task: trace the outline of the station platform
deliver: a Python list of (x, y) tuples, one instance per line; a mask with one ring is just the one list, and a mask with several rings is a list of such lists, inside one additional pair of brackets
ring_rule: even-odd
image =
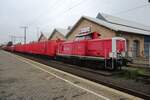
[(122, 92), (102, 85), (96, 83), (79, 77), (62, 71), (36, 62), (11, 53), (0, 50), (0, 100), (140, 100), (142, 99)]

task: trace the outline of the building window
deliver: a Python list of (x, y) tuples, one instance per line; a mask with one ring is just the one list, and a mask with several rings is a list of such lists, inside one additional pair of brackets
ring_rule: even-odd
[(140, 42), (138, 40), (134, 40), (133, 43), (133, 47), (132, 54), (133, 52), (133, 57), (138, 57), (140, 54)]
[(145, 42), (144, 45), (144, 53), (145, 57), (149, 57), (150, 53), (149, 55), (150, 51), (150, 43), (149, 42)]
[(123, 32), (116, 32), (116, 36), (119, 37), (123, 37)]
[(127, 51), (129, 51), (130, 50), (129, 45), (129, 41), (130, 40), (126, 39)]

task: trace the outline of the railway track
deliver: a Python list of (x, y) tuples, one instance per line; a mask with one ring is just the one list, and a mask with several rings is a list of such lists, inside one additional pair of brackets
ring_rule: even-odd
[(142, 98), (148, 100), (150, 99), (150, 92), (148, 93), (141, 92), (136, 90), (122, 85), (123, 84), (118, 85), (114, 82), (112, 81), (114, 81), (111, 77), (112, 73), (110, 72), (106, 72), (102, 71), (100, 72), (93, 70), (91, 70), (87, 68), (83, 68), (78, 66), (66, 64), (66, 63), (59, 62), (54, 60), (50, 60), (50, 58), (45, 57), (41, 56), (37, 56), (27, 55), (18, 53), (14, 53), (16, 54), (24, 57), (38, 62), (52, 67), (56, 68), (60, 70), (62, 70), (69, 73), (76, 75), (80, 77), (82, 77), (95, 82), (101, 84), (102, 84), (111, 88), (118, 89), (116, 90), (122, 91), (129, 94)]

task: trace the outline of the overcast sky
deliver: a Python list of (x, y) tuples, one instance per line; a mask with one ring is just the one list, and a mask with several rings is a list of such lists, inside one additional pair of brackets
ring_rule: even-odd
[[(96, 16), (98, 12), (101, 12), (119, 17), (130, 20), (134, 21), (150, 26), (150, 3), (148, 3), (148, 0), (0, 0), (0, 43), (3, 43), (9, 41), (11, 35), (19, 36), (23, 36), (23, 29), (19, 27), (26, 25), (28, 26), (27, 35), (27, 41), (37, 40), (37, 30), (44, 32), (47, 36), (49, 36), (51, 32), (55, 27), (66, 28), (69, 26), (73, 26), (76, 21), (83, 15), (94, 17)], [(21, 39), (17, 39), (16, 42), (22, 41), (21, 40)], [(136, 8), (137, 6), (137, 9), (133, 9), (131, 8)], [(128, 9), (132, 9), (133, 10), (128, 10)]]

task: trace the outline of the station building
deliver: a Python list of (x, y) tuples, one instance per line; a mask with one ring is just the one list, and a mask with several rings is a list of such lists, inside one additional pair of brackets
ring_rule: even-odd
[(38, 42), (47, 41), (48, 40), (46, 36), (42, 33), (41, 32), (40, 38), (39, 36)]
[(69, 29), (57, 28), (55, 28), (51, 34), (49, 38), (49, 40), (58, 40), (56, 39), (66, 40), (66, 36), (65, 38), (66, 35), (69, 31)]
[[(117, 36), (126, 38), (127, 42), (127, 44), (128, 56), (135, 57), (144, 57), (149, 54), (148, 44), (150, 44), (150, 27), (145, 25), (144, 25), (131, 21), (116, 17), (106, 14), (99, 13), (96, 18), (94, 18), (86, 16), (82, 16), (71, 29), (67, 34), (65, 38), (68, 40), (71, 40), (75, 39), (76, 35), (81, 32), (81, 30), (86, 28), (91, 30), (89, 31), (92, 32), (98, 32), (101, 34), (100, 38), (108, 38), (115, 37)], [(53, 36), (54, 38), (57, 36)]]

